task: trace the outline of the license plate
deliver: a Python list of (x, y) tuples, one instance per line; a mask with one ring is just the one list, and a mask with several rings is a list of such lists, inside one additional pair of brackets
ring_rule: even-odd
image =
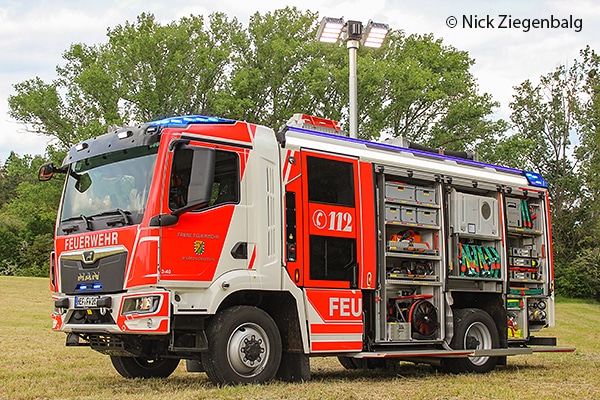
[(75, 298), (75, 307), (80, 308), (84, 308), (97, 307), (97, 305), (99, 297), (87, 296), (78, 296), (76, 297)]

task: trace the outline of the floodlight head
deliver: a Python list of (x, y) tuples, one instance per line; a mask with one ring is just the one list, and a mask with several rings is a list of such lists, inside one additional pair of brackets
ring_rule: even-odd
[(389, 25), (381, 23), (376, 23), (371, 20), (368, 21), (365, 31), (361, 41), (361, 44), (366, 47), (379, 48), (381, 47), (389, 31)]
[(331, 43), (335, 43), (337, 42), (344, 27), (344, 22), (343, 18), (336, 18), (324, 17), (321, 22), (316, 36), (317, 40), (321, 42)]

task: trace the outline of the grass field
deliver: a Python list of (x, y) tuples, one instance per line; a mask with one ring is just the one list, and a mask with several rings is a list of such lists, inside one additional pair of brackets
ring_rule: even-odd
[(557, 305), (557, 326), (546, 330), (544, 334), (558, 337), (559, 346), (578, 347), (574, 353), (554, 353), (509, 357), (507, 365), (485, 375), (451, 375), (437, 374), (431, 367), (404, 363), (394, 372), (374, 371), (345, 371), (334, 358), (316, 358), (311, 360), (312, 381), (304, 383), (292, 383), (274, 382), (267, 385), (218, 388), (212, 385), (204, 373), (187, 373), (183, 362), (172, 376), (164, 380), (126, 380), (115, 372), (108, 358), (87, 348), (68, 348), (64, 346), (65, 334), (50, 331), (52, 303), (46, 279), (36, 278), (0, 277), (0, 290), (2, 302), (0, 309), (0, 393), (1, 399), (211, 399), (253, 399), (257, 398), (280, 399), (490, 399), (600, 399), (600, 305), (561, 300)]

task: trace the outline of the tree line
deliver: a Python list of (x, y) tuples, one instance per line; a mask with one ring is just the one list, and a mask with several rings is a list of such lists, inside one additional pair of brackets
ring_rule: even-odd
[[(0, 165), (0, 274), (46, 276), (61, 185), (60, 179), (40, 184), (35, 181), (37, 169), (45, 160), (60, 164), (69, 146), (119, 126), (177, 115), (193, 114), (214, 115), (266, 125), (276, 129), (298, 112), (340, 120), (344, 126), (348, 118), (348, 74), (347, 51), (344, 44), (328, 45), (315, 41), (319, 20), (317, 14), (288, 7), (264, 14), (254, 13), (245, 29), (237, 19), (218, 12), (207, 16), (191, 16), (160, 25), (152, 14), (140, 14), (137, 19), (108, 29), (106, 43), (89, 45), (77, 42), (63, 53), (63, 63), (56, 68), (57, 78), (48, 83), (37, 77), (14, 84), (14, 94), (9, 97), (9, 114), (33, 133), (51, 138), (46, 155), (12, 155)], [(408, 35), (400, 30), (392, 30), (382, 49), (361, 49), (358, 53), (358, 87), (359, 137), (372, 140), (400, 136), (420, 144), (452, 150), (474, 149), (483, 161), (540, 172), (550, 184), (557, 292), (567, 297), (600, 298), (598, 199), (600, 188), (600, 138), (596, 130), (600, 117), (600, 94), (599, 56), (587, 46), (570, 66), (560, 66), (535, 82), (528, 80), (515, 88), (509, 121), (493, 118), (494, 108), (500, 105), (487, 93), (480, 94), (470, 68), (475, 62), (465, 51), (458, 50), (432, 35)]]

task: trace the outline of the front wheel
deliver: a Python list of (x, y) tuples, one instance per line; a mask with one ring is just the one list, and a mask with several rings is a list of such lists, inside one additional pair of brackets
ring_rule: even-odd
[(153, 360), (136, 357), (114, 356), (109, 356), (114, 367), (119, 374), (126, 378), (165, 378), (171, 375), (177, 367), (180, 361), (179, 359), (157, 359)]
[(202, 364), (209, 379), (216, 384), (234, 384), (263, 383), (272, 379), (278, 371), (282, 354), (282, 346), (280, 334), (277, 326), (271, 317), (265, 312), (257, 307), (245, 306), (235, 306), (218, 313), (209, 323), (206, 331), (208, 339), (208, 351), (202, 353)]
[[(455, 332), (450, 347), (455, 350), (478, 350), (499, 348), (499, 334), (493, 319), (483, 310), (472, 308), (460, 309), (454, 311), (454, 324)], [(443, 360), (444, 369), (454, 373), (468, 372), (485, 373), (491, 371), (496, 365), (498, 361), (498, 357), (484, 356), (461, 358)]]

